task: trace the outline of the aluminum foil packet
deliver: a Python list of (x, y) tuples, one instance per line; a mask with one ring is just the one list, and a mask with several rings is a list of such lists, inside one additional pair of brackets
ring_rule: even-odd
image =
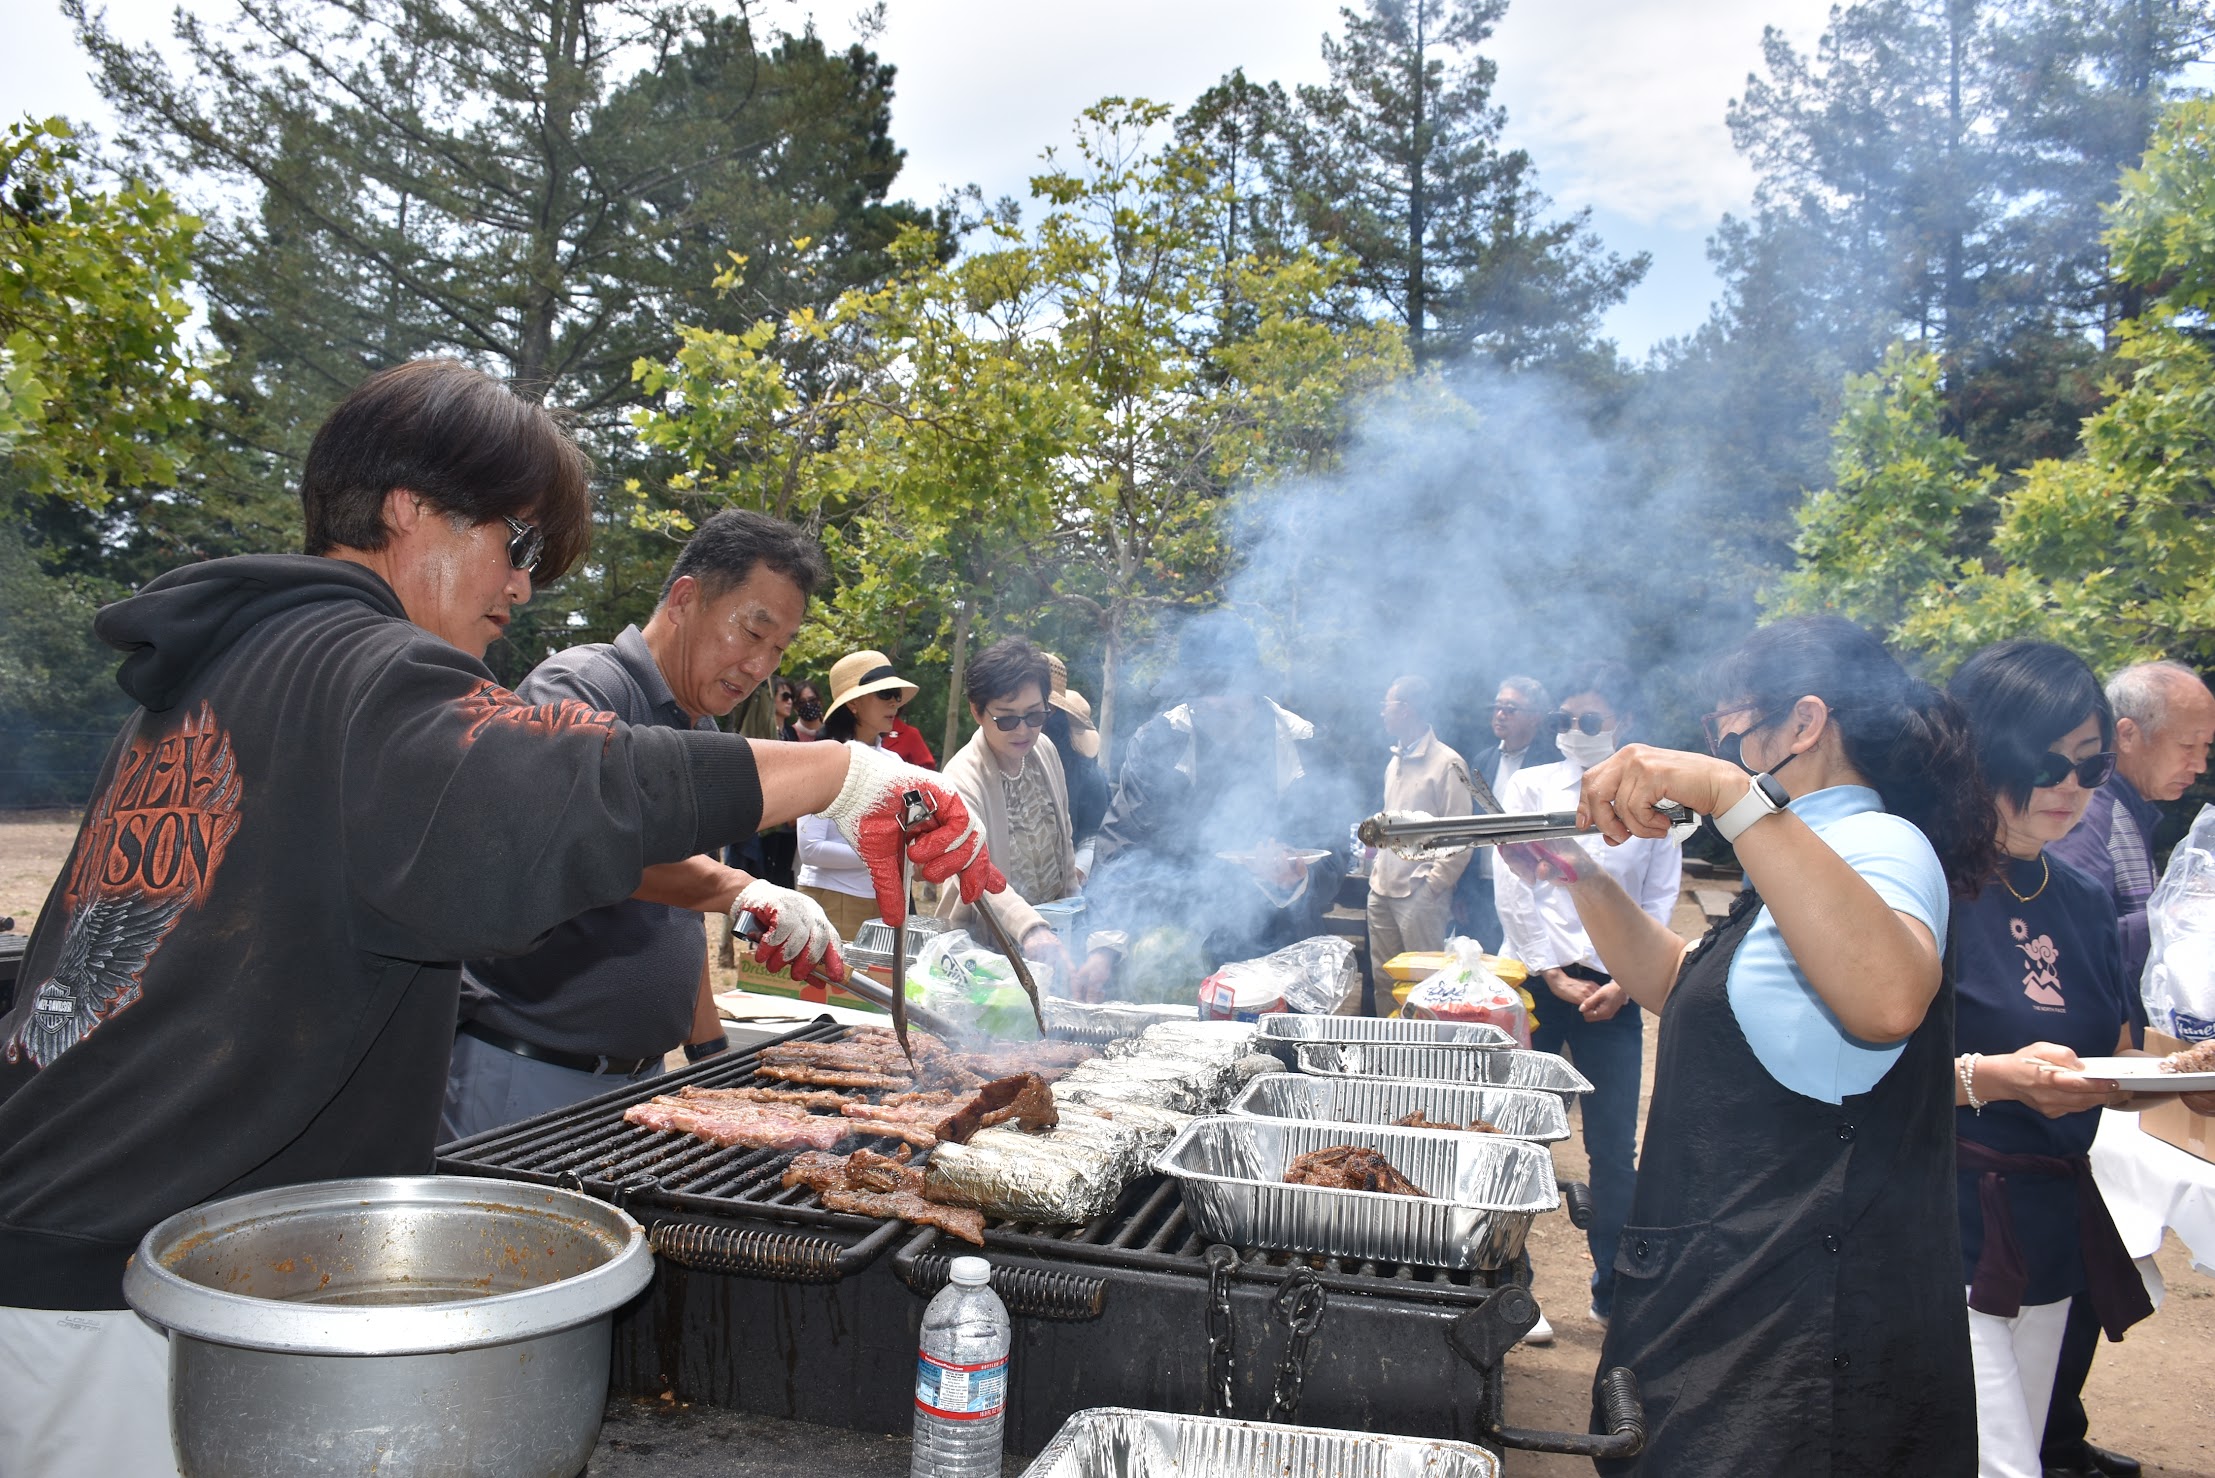
[(1072, 1041), (1105, 1043), (1135, 1037), (1158, 1023), (1197, 1020), (1197, 1008), (1189, 1005), (1112, 1002), (1088, 1003), (1047, 996), (1040, 1001), (1048, 1036)]
[(1056, 1084), (1056, 1099), (1092, 1106), (1137, 1105), (1188, 1114), (1218, 1113), (1239, 1085), (1234, 1060), (1163, 1056), (1096, 1058), (1079, 1066)]
[(1019, 1221), (1060, 1224), (1086, 1221), (1110, 1211), (1129, 1183), (1144, 1171), (1190, 1119), (1133, 1104), (1096, 1111), (1074, 1101), (1063, 1101), (1058, 1084), (1055, 1093), (1063, 1117), (1053, 1129), (1035, 1134), (1005, 1126), (980, 1131), (966, 1144), (943, 1143), (933, 1150), (925, 1170), (925, 1194), (932, 1201), (976, 1207), (990, 1216)]
[(1255, 1052), (1267, 1050), (1258, 1027), (1250, 1023), (1190, 1020), (1161, 1022), (1149, 1026), (1134, 1037), (1110, 1044), (1104, 1055), (1110, 1058), (1160, 1056), (1219, 1059), (1230, 1062)]

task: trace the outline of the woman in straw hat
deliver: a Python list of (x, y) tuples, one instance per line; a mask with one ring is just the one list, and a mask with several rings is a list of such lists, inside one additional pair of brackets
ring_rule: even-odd
[[(878, 915), (869, 871), (835, 825), (822, 815), (807, 815), (799, 820), (797, 850), (799, 890), (822, 906), (841, 938), (851, 942), (864, 922)], [(822, 738), (836, 741), (851, 740), (877, 747), (904, 705), (919, 689), (899, 675), (883, 653), (867, 649), (847, 654), (831, 667), (831, 698), (822, 723)]]
[(1050, 690), (1046, 699), (1051, 711), (1044, 732), (1062, 758), (1069, 795), (1071, 828), (1076, 842), (1080, 874), (1089, 875), (1093, 840), (1111, 802), (1111, 788), (1099, 762), (1101, 739), (1086, 697), (1069, 686), (1066, 667), (1061, 657), (1049, 653)]

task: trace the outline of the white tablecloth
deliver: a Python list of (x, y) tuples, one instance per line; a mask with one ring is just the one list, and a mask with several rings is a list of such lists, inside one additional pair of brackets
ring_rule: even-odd
[(2164, 1229), (2174, 1229), (2200, 1272), (2215, 1273), (2215, 1163), (2206, 1162), (2142, 1131), (2137, 1114), (2106, 1109), (2090, 1154), (2094, 1174), (2125, 1247), (2134, 1258), (2148, 1259), (2161, 1243)]

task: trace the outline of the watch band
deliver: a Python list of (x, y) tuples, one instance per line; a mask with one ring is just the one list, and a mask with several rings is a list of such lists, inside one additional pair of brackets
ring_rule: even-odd
[(1766, 772), (1754, 775), (1746, 794), (1713, 818), (1717, 832), (1725, 842), (1734, 844), (1743, 833), (1758, 821), (1783, 809), (1790, 799), (1780, 782)]

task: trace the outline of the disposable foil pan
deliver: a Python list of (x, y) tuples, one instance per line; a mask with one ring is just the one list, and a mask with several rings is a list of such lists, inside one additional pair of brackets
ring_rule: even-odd
[(1464, 1050), (1506, 1050), (1515, 1047), (1515, 1038), (1491, 1023), (1451, 1022), (1395, 1018), (1349, 1017), (1270, 1013), (1261, 1017), (1258, 1023), (1264, 1043), (1289, 1062), (1299, 1043), (1406, 1043)]
[[(1528, 1141), (1456, 1132), (1226, 1116), (1197, 1119), (1186, 1126), (1156, 1161), (1156, 1168), (1179, 1181), (1185, 1211), (1207, 1239), (1240, 1247), (1369, 1259), (1459, 1270), (1499, 1268), (1521, 1253), (1534, 1215), (1559, 1206), (1550, 1152)], [(1297, 1155), (1349, 1143), (1375, 1149), (1427, 1195), (1415, 1196), (1289, 1184), (1282, 1178)]]
[(1398, 1121), (1418, 1111), (1430, 1120), (1464, 1124), (1478, 1120), (1492, 1123), (1503, 1136), (1547, 1144), (1567, 1138), (1570, 1132), (1565, 1098), (1557, 1093), (1524, 1089), (1406, 1080), (1315, 1076), (1277, 1072), (1253, 1079), (1232, 1102), (1226, 1112), (1240, 1116), (1398, 1127)]
[(1475, 1445), (1410, 1437), (1270, 1424), (1119, 1408), (1093, 1408), (1073, 1413), (1021, 1478), (1498, 1478), (1500, 1467), (1496, 1457)]
[(1298, 1067), (1303, 1073), (1347, 1077), (1375, 1077), (1536, 1089), (1561, 1094), (1591, 1093), (1593, 1084), (1557, 1054), (1523, 1050), (1478, 1051), (1396, 1043), (1298, 1044)]
[(1041, 1001), (1048, 1036), (1065, 1040), (1102, 1044), (1124, 1037), (1134, 1037), (1156, 1023), (1197, 1020), (1197, 1007), (1190, 1005), (1113, 1002), (1091, 1003), (1074, 1001), (1048, 996)]

